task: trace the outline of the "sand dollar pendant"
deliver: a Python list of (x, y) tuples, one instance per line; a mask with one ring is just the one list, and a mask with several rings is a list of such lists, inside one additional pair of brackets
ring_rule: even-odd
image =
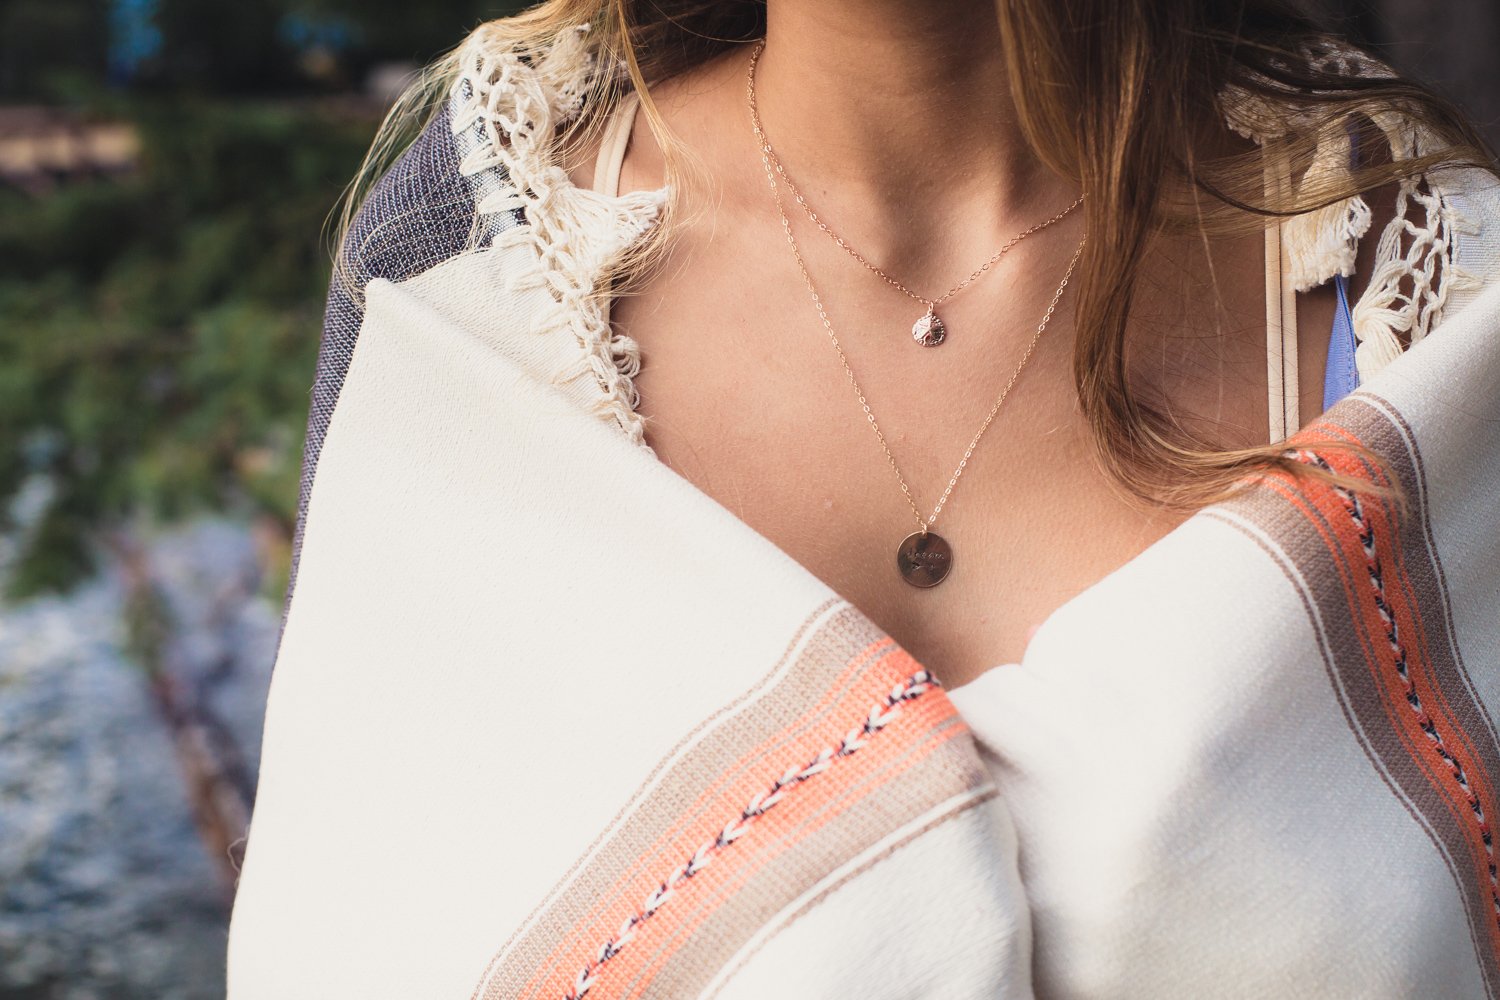
[(922, 588), (935, 586), (943, 581), (951, 570), (953, 562), (952, 548), (946, 540), (932, 531), (916, 531), (902, 539), (897, 551), (897, 565), (903, 579), (911, 585)]
[(927, 312), (913, 324), (912, 331), (912, 336), (915, 341), (923, 346), (934, 347), (943, 343), (946, 337), (946, 327), (942, 320), (937, 316), (934, 306), (929, 306)]

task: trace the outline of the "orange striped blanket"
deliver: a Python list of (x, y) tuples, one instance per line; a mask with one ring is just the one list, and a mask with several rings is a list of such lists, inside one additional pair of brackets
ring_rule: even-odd
[[(1273, 476), (1193, 518), (1048, 618), (1022, 659), (951, 692), (845, 599), (645, 450), (631, 404), (628, 346), (613, 340), (594, 290), (605, 265), (652, 224), (661, 197), (640, 191), (614, 197), (572, 187), (533, 144), (568, 107), (567, 67), (587, 56), (576, 37), (543, 59), (481, 52), (445, 111), (377, 192), (355, 230), (362, 295), (334, 290), (314, 406), (298, 565), (268, 703), (259, 790), (229, 938), (229, 1000), (506, 1000), (900, 998), (1496, 997), (1500, 992), (1500, 915), (1492, 825), (1500, 807), (1500, 287), (1500, 202), (1493, 192), (1453, 184), (1431, 209), (1455, 225), (1432, 244), (1469, 270), (1446, 272), (1448, 317), (1287, 445), (1299, 460), (1401, 487), (1406, 503)], [(1353, 440), (1384, 456), (1385, 469), (1352, 459), (1335, 446)]]

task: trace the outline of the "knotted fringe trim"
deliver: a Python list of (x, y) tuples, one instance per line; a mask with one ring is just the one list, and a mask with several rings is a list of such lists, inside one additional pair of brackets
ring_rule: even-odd
[[(1402, 353), (1401, 334), (1414, 344), (1440, 323), (1450, 290), (1477, 285), (1476, 279), (1456, 265), (1454, 234), (1469, 229), (1433, 177), (1423, 174), (1401, 180), (1394, 214), (1380, 235), (1367, 289), (1350, 310), (1357, 344), (1355, 361), (1362, 382), (1368, 380)], [(1360, 240), (1371, 228), (1372, 212), (1363, 198), (1357, 195), (1282, 222), (1284, 266), (1295, 291), (1308, 291), (1337, 275), (1352, 276)], [(1262, 146), (1295, 130), (1316, 127), (1307, 116), (1291, 115), (1260, 97), (1231, 86), (1223, 97), (1229, 127)], [(1351, 169), (1352, 141), (1346, 133), (1321, 137), (1312, 163), (1296, 185), (1297, 193)], [(1391, 75), (1390, 68), (1349, 47), (1330, 44), (1306, 51), (1312, 67), (1326, 73), (1371, 76)], [(1375, 117), (1395, 160), (1410, 159), (1427, 151), (1431, 140), (1397, 111)]]
[[(553, 305), (539, 318), (538, 333), (570, 332), (578, 345), (578, 356), (551, 377), (559, 385), (590, 374), (600, 386), (593, 412), (617, 423), (635, 443), (644, 445), (645, 426), (634, 381), (641, 364), (639, 347), (630, 337), (616, 336), (606, 318), (600, 280), (607, 267), (657, 222), (666, 199), (667, 189), (608, 196), (575, 185), (555, 160), (557, 128), (579, 112), (600, 61), (586, 24), (563, 32), (543, 48), (525, 49), (497, 40), (481, 26), (465, 43), (450, 101), (452, 127), (468, 149), (458, 168), (481, 190), (478, 215), (518, 215), (525, 224), (495, 229), (492, 247), (530, 246), (532, 265), (506, 278), (509, 290), (544, 289)], [(1381, 233), (1367, 289), (1351, 309), (1360, 379), (1367, 380), (1402, 353), (1401, 334), (1414, 344), (1441, 322), (1449, 291), (1479, 283), (1455, 263), (1455, 234), (1471, 230), (1431, 176), (1419, 175), (1401, 181), (1394, 216)], [(1362, 196), (1357, 195), (1282, 222), (1285, 268), (1295, 290), (1304, 291), (1353, 272), (1359, 243), (1371, 227), (1372, 213)], [(1232, 129), (1260, 144), (1314, 124), (1233, 86), (1223, 95), (1227, 122)], [(1329, 44), (1307, 53), (1314, 66), (1328, 72), (1388, 76), (1389, 69), (1354, 49)], [(1297, 185), (1298, 191), (1350, 167), (1350, 137), (1332, 134), (1319, 141), (1314, 160)], [(1396, 160), (1423, 153), (1428, 138), (1396, 111), (1376, 118)]]
[[(1337, 274), (1348, 277), (1354, 274), (1359, 241), (1368, 231), (1372, 222), (1371, 210), (1363, 198), (1357, 195), (1285, 221), (1282, 232), (1283, 265), (1287, 270), (1288, 279), (1296, 291), (1303, 292), (1322, 284)], [(1302, 186), (1311, 187), (1341, 173), (1347, 173), (1352, 153), (1352, 140), (1346, 135), (1320, 139), (1313, 161), (1302, 178)]]
[(640, 398), (633, 381), (641, 366), (639, 347), (633, 339), (615, 335), (605, 313), (607, 291), (600, 286), (606, 268), (655, 224), (665, 203), (667, 189), (610, 196), (576, 186), (556, 160), (557, 130), (581, 111), (587, 91), (600, 67), (587, 24), (560, 33), (548, 46), (528, 50), (495, 39), (481, 26), (460, 49), (460, 71), (449, 96), (452, 128), (467, 148), (458, 168), (479, 189), (478, 216), (509, 215), (522, 224), (494, 228), (490, 246), (498, 250), (523, 245), (534, 251), (528, 266), (506, 276), (507, 291), (543, 290), (552, 304), (538, 317), (537, 334), (572, 333), (578, 348), (577, 357), (552, 375), (552, 383), (561, 385), (590, 374), (601, 390), (591, 409), (603, 419), (616, 421), (634, 443), (644, 446), (645, 421), (636, 411)]

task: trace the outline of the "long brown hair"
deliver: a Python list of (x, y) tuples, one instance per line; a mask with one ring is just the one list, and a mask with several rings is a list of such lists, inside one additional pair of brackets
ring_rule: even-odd
[[(1087, 248), (1078, 266), (1074, 359), (1074, 383), (1101, 462), (1122, 491), (1141, 501), (1187, 510), (1224, 497), (1259, 471), (1328, 478), (1316, 468), (1288, 457), (1279, 443), (1225, 451), (1193, 437), (1141, 394), (1128, 377), (1127, 323), (1143, 256), (1154, 237), (1185, 223), (1224, 234), (1262, 229), (1279, 218), (1301, 215), (1393, 182), (1420, 178), (1437, 167), (1464, 166), (1496, 171), (1494, 155), (1462, 113), (1434, 92), (1366, 57), (1361, 73), (1317, 57), (1330, 51), (1359, 53), (1286, 0), (998, 0), (996, 6), (1018, 117), (1037, 158), (1077, 182), (1085, 195)], [(765, 32), (765, 5), (759, 0), (547, 0), (517, 15), (480, 26), (488, 44), (535, 49), (577, 24), (590, 24), (604, 63), (624, 66), (666, 157), (669, 184), (683, 175), (689, 157), (674, 142), (651, 99), (650, 86)], [(361, 194), (445, 91), (458, 67), (451, 57), (438, 63), (391, 111), (346, 202), (344, 230)], [(558, 143), (584, 142), (622, 92), (620, 77), (604, 72)], [(1226, 152), (1205, 139), (1205, 122), (1225, 122), (1224, 94), (1240, 94), (1235, 113), (1260, 142), (1254, 151)], [(1386, 147), (1353, 168), (1313, 176), (1306, 169), (1332, 134), (1352, 136), (1356, 148)], [(1270, 191), (1263, 182), (1266, 157), (1280, 157), (1305, 182)], [(670, 211), (630, 264), (639, 271), (664, 243), (672, 216)], [(1404, 152), (1389, 148), (1393, 114), (1422, 141)]]

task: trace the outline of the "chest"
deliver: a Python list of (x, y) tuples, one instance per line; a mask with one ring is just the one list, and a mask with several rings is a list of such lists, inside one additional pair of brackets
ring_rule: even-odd
[[(943, 310), (950, 337), (936, 349), (918, 346), (907, 332), (923, 308), (825, 253), (807, 256), (824, 276), (816, 285), (830, 324), (825, 326), (791, 256), (770, 232), (707, 240), (672, 262), (637, 293), (614, 301), (612, 323), (641, 346), (642, 368), (635, 382), (650, 444), (659, 458), (846, 597), (954, 688), (995, 666), (1020, 660), (1033, 629), (1057, 608), (1159, 539), (1187, 516), (1124, 498), (1101, 468), (1072, 384), (1073, 300), (1065, 295), (997, 410), (994, 405), (1021, 363), (1075, 245), (1067, 232), (1042, 240)], [(1199, 308), (1192, 287), (1161, 287), (1141, 304), (1137, 369), (1188, 418), (1215, 429), (1226, 443), (1254, 443), (1265, 439), (1267, 396), (1264, 354), (1263, 269), (1253, 247), (1240, 248), (1243, 281), (1217, 308)], [(941, 503), (933, 529), (952, 545), (952, 572), (934, 588), (914, 588), (897, 571), (897, 546)], [(1303, 307), (1304, 386), (1320, 381), (1318, 325), (1324, 321), (1324, 304), (1315, 293)]]

